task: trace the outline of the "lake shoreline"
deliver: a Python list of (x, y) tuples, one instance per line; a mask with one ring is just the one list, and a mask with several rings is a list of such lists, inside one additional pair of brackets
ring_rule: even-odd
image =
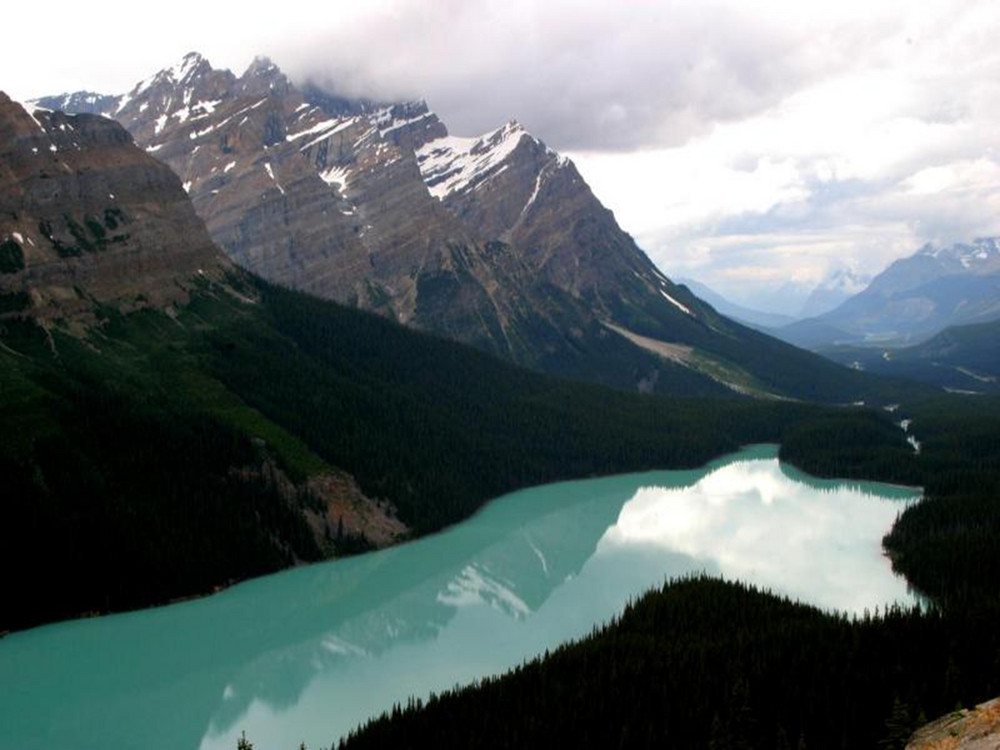
[(411, 534), (378, 548), (309, 562), (299, 560), (291, 565), (262, 574), (215, 584), (207, 591), (196, 592), (143, 606), (120, 610), (91, 610), (69, 617), (32, 626), (28, 628), (11, 630), (0, 633), (0, 640), (16, 634), (83, 620), (94, 620), (164, 608), (205, 599), (230, 590), (240, 585), (297, 570), (402, 548), (414, 543), (446, 533), (477, 517), (493, 504), (511, 495), (553, 485), (561, 485), (598, 480), (672, 472), (710, 470), (713, 465), (727, 463), (727, 458), (755, 450), (766, 451), (768, 457), (775, 458), (808, 476), (835, 483), (873, 483), (922, 494), (912, 502), (923, 500), (923, 488), (870, 479), (860, 479), (852, 477), (829, 477), (813, 474), (780, 456), (781, 444), (774, 442), (742, 443), (738, 448), (713, 457), (695, 466), (687, 466), (649, 469), (632, 472), (622, 472), (575, 477), (519, 487), (487, 500), (466, 517), (433, 531), (420, 535)]
[[(29, 679), (0, 685), (0, 721), (9, 727), (0, 747), (41, 750), (46, 737), (71, 731), (80, 750), (139, 743), (151, 750), (193, 746), (206, 750), (230, 750), (243, 730), (262, 746), (321, 745), (398, 702), (492, 676), (579, 638), (620, 615), (624, 607), (651, 588), (694, 574), (749, 584), (825, 611), (857, 614), (895, 602), (907, 607), (913, 597), (881, 553), (881, 538), (900, 508), (900, 490), (878, 485), (838, 484), (804, 474), (780, 462), (774, 444), (756, 444), (708, 462), (698, 470), (654, 470), (551, 483), (498, 496), (462, 523), (405, 544), (320, 565), (307, 565), (239, 582), (204, 596), (165, 606), (45, 626), (7, 638), (0, 646), (0, 673), (26, 675)], [(172, 706), (171, 718), (153, 719), (165, 702)]]

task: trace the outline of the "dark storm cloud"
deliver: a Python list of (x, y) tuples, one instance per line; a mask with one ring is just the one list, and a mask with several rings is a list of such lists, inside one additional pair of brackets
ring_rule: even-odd
[(750, 10), (754, 4), (658, 2), (600, 3), (554, 1), (543, 3), (446, 0), (442, 2), (395, 2), (354, 16), (315, 22), (320, 30), (309, 37), (277, 43), (269, 52), (298, 80), (309, 78), (337, 92), (386, 99), (424, 97), (458, 135), (485, 132), (514, 116), (556, 148), (566, 150), (624, 150), (680, 144), (719, 121), (737, 120), (765, 109), (818, 76), (843, 67), (851, 60), (853, 40), (863, 44), (865, 35), (855, 29), (852, 36), (779, 22), (781, 5), (770, 4), (767, 12)]

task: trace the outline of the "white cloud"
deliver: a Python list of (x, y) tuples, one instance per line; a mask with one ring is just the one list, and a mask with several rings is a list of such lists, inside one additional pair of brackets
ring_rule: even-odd
[(834, 268), (849, 266), (871, 274), (928, 241), (947, 243), (1000, 232), (1000, 133), (995, 126), (1000, 110), (1000, 49), (989, 31), (1000, 28), (1000, 5), (970, 2), (923, 5), (902, 12), (897, 30), (873, 41), (870, 49), (843, 72), (812, 82), (761, 113), (717, 126), (680, 146), (627, 155), (581, 152), (573, 157), (598, 194), (668, 273), (699, 278), (739, 301), (772, 307), (774, 292), (790, 283), (814, 284)]

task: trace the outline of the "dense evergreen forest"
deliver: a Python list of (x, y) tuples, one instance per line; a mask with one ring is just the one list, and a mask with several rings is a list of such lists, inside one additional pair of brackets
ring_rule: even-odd
[[(56, 327), (45, 330), (28, 321), (5, 320), (0, 337), (0, 468), (5, 478), (0, 563), (18, 572), (0, 622), (0, 631), (89, 612), (127, 609), (203, 592), (232, 581), (322, 557), (332, 551), (305, 525), (302, 510), (312, 499), (301, 489), (304, 479), (335, 467), (353, 475), (367, 496), (391, 501), (414, 533), (426, 533), (468, 516), (487, 499), (519, 487), (566, 478), (654, 468), (692, 467), (749, 442), (782, 441), (786, 432), (812, 420), (844, 414), (893, 433), (896, 450), (905, 456), (906, 446), (887, 418), (861, 410), (739, 399), (663, 399), (539, 376), (460, 345), (412, 331), (374, 316), (241, 277), (229, 280), (252, 304), (208, 284), (187, 306), (170, 315), (153, 309), (125, 315), (111, 309), (99, 310), (103, 323), (84, 337)], [(275, 466), (301, 488), (290, 495), (271, 480)], [(344, 543), (333, 551), (345, 554), (363, 545)], [(24, 565), (41, 553), (46, 565)]]
[(960, 391), (997, 394), (1000, 389), (1000, 321), (948, 327), (920, 344), (888, 350), (879, 347), (833, 346), (824, 349), (820, 352), (837, 362), (860, 365), (864, 371), (929, 383)]
[(995, 620), (970, 614), (892, 610), (851, 621), (735, 583), (699, 578), (670, 583), (628, 607), (619, 619), (577, 643), (562, 647), (503, 676), (390, 711), (339, 743), (341, 748), (514, 747), (708, 748), (712, 750), (818, 748), (901, 748), (918, 723), (1000, 692), (1000, 633)]
[(829, 415), (809, 421), (787, 432), (781, 450), (781, 457), (816, 475), (875, 479), (925, 487), (925, 499), (901, 515), (884, 541), (893, 559), (894, 568), (939, 604), (950, 609), (992, 607), (1000, 614), (1000, 556), (997, 552), (1000, 541), (1000, 397), (945, 395), (904, 407), (893, 414), (895, 420), (911, 419), (910, 432), (920, 442), (920, 453), (901, 453), (892, 426), (873, 418), (866, 421)]

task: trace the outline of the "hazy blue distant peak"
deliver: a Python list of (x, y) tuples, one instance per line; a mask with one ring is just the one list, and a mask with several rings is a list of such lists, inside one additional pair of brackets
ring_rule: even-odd
[(855, 294), (863, 290), (871, 281), (872, 276), (850, 267), (842, 267), (833, 270), (817, 285), (818, 289), (843, 291), (847, 294)]
[(849, 298), (865, 290), (871, 282), (871, 277), (850, 267), (846, 266), (832, 270), (810, 293), (804, 302), (799, 312), (799, 317), (806, 318), (817, 316), (832, 310)]

